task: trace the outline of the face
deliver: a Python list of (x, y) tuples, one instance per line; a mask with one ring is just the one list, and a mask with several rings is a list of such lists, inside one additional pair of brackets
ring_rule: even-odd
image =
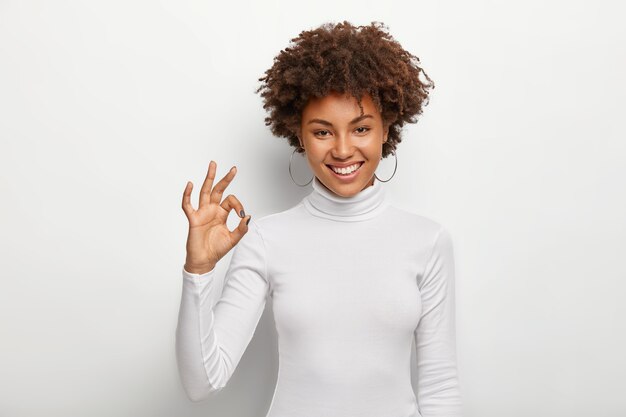
[[(312, 98), (303, 110), (299, 134), (300, 144), (304, 147), (308, 162), (315, 175), (326, 188), (338, 195), (346, 197), (353, 196), (374, 183), (374, 174), (382, 156), (382, 147), (388, 136), (388, 128), (384, 127), (382, 118), (370, 96), (366, 95), (362, 98), (363, 114), (359, 107), (356, 98), (335, 92), (321, 98)], [(344, 168), (347, 174), (337, 173), (332, 169)]]

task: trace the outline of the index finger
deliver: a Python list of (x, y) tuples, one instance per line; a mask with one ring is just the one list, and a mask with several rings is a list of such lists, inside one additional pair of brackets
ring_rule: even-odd
[(210, 193), (210, 203), (221, 204), (222, 196), (227, 187), (235, 176), (236, 172), (236, 166), (233, 166), (225, 176), (215, 185)]

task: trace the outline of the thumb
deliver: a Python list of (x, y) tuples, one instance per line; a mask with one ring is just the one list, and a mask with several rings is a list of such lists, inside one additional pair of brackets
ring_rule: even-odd
[(251, 219), (251, 215), (248, 215), (241, 219), (237, 227), (231, 233), (232, 240), (234, 241), (234, 246), (238, 243), (249, 230), (249, 223)]

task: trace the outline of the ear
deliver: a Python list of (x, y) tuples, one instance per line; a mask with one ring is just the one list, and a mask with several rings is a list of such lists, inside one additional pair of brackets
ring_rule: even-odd
[(302, 136), (301, 127), (297, 126), (294, 133), (297, 138), (299, 143), (302, 148), (304, 148), (303, 143)]
[(385, 124), (383, 126), (384, 135), (383, 133), (383, 142), (387, 142), (388, 138), (389, 130), (389, 125)]

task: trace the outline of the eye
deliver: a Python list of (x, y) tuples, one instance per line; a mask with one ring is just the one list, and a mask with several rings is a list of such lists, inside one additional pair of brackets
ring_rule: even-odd
[[(367, 127), (360, 127), (356, 129), (358, 131), (360, 132), (357, 133), (365, 133), (371, 129)], [(360, 131), (359, 131), (359, 129), (365, 129)]]
[(321, 130), (319, 131), (314, 132), (315, 135), (324, 137), (329, 135), (326, 134), (330, 132), (327, 130)]

